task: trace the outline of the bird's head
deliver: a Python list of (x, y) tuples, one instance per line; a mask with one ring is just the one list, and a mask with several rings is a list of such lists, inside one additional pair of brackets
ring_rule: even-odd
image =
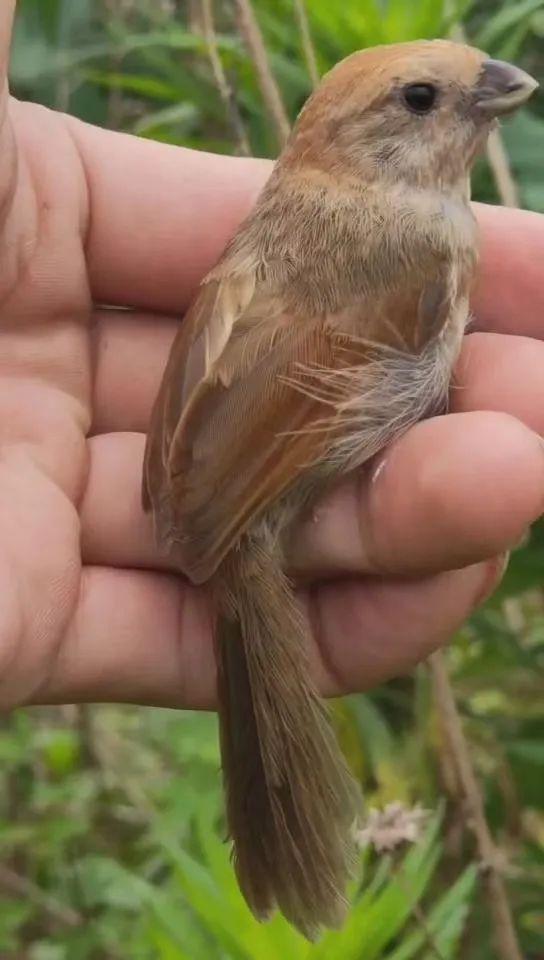
[(448, 187), (464, 180), (497, 117), (510, 112), (526, 101), (537, 86), (536, 81), (522, 70), (510, 64), (490, 59), (481, 50), (442, 39), (371, 48), (351, 55), (331, 70), (302, 110), (285, 153), (283, 162), (288, 166), (306, 165), (333, 175), (348, 176), (369, 181), (380, 179), (417, 186)]

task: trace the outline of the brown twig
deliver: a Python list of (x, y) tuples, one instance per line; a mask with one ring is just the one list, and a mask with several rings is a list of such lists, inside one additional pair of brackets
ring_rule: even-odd
[[(486, 150), (487, 158), (500, 200), (505, 207), (519, 207), (519, 192), (517, 184), (512, 174), (509, 160), (499, 128), (497, 127), (488, 138)], [(451, 32), (452, 38), (461, 43), (467, 43), (467, 36), (463, 24), (455, 24)]]
[(294, 10), (301, 37), (303, 51), (312, 85), (314, 89), (319, 85), (320, 78), (315, 50), (312, 39), (311, 34), (305, 0), (294, 0)]
[(229, 82), (221, 61), (218, 48), (214, 22), (213, 0), (200, 0), (200, 22), (214, 79), (227, 113), (228, 119), (235, 138), (239, 155), (250, 156), (251, 152), (249, 142), (238, 107), (235, 94)]
[(283, 147), (287, 140), (290, 132), (290, 126), (288, 117), (279, 88), (271, 69), (263, 37), (252, 7), (251, 0), (235, 0), (238, 28), (245, 43), (254, 65), (265, 105), (275, 129), (280, 146)]
[(84, 917), (72, 908), (60, 903), (50, 895), (45, 893), (34, 883), (26, 877), (22, 876), (13, 870), (0, 864), (0, 887), (9, 894), (28, 900), (54, 920), (72, 928), (82, 926), (85, 922)]
[[(123, 93), (120, 87), (113, 83), (108, 91), (106, 126), (112, 130), (118, 130), (124, 118), (124, 100)], [(129, 29), (127, 18), (130, 11), (126, 9), (126, 5), (118, 0), (104, 0), (105, 14), (124, 29)], [(109, 58), (109, 70), (113, 74), (122, 72), (124, 54), (116, 50)]]
[(444, 653), (440, 651), (431, 657), (430, 664), (435, 700), (446, 738), (455, 761), (465, 803), (468, 813), (468, 824), (475, 837), (487, 892), (490, 912), (494, 923), (494, 935), (498, 959), (503, 960), (523, 960), (513, 921), (512, 913), (500, 865), (500, 854), (493, 840), (486, 817), (482, 793), (475, 774), (448, 672)]
[(75, 719), (74, 724), (78, 733), (81, 751), (81, 760), (86, 767), (100, 770), (100, 761), (97, 749), (97, 739), (95, 731), (95, 708), (90, 704), (77, 704), (75, 708)]
[[(475, 774), (448, 672), (444, 653), (440, 651), (431, 657), (430, 662), (436, 705), (453, 758), (454, 757), (462, 792), (469, 811), (469, 823), (476, 839), (480, 859), (485, 871), (485, 879), (490, 913), (494, 922), (494, 935), (499, 959), (504, 960), (523, 960), (513, 920), (511, 908), (502, 874), (499, 868), (500, 855), (495, 845), (486, 817), (483, 796)], [(511, 171), (509, 161), (499, 129), (488, 138), (487, 157), (501, 203), (507, 206), (519, 206), (519, 192)], [(462, 24), (457, 24), (452, 31), (452, 36), (460, 42), (466, 42), (467, 38)]]
[(520, 635), (524, 633), (526, 624), (524, 613), (519, 600), (515, 597), (508, 597), (503, 601), (502, 610), (507, 626), (516, 636), (519, 640)]
[(200, 0), (188, 0), (187, 25), (189, 31), (196, 34), (203, 32), (203, 21), (201, 4)]
[(487, 157), (500, 200), (502, 205), (509, 207), (519, 207), (520, 201), (518, 185), (513, 177), (507, 152), (499, 129), (497, 128), (489, 135), (487, 146)]

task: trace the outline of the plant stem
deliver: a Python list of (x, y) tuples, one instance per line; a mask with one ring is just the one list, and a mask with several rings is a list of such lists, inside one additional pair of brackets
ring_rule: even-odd
[(188, 0), (187, 22), (187, 26), (190, 32), (197, 34), (203, 31), (203, 26), (202, 9), (200, 0)]
[[(497, 127), (490, 135), (487, 142), (486, 153), (489, 164), (501, 203), (505, 206), (512, 207), (519, 207), (519, 192), (517, 184), (512, 174), (509, 160), (499, 128)], [(467, 43), (467, 35), (462, 23), (458, 23), (452, 28), (451, 35), (454, 40), (463, 43)]]
[(475, 774), (448, 672), (444, 653), (440, 650), (429, 659), (436, 705), (458, 774), (467, 811), (466, 821), (475, 837), (487, 892), (490, 912), (493, 919), (495, 941), (498, 960), (523, 960), (513, 921), (512, 913), (503, 877), (499, 866), (500, 854), (494, 842), (486, 817), (482, 793)]
[(83, 916), (71, 908), (59, 902), (44, 892), (35, 884), (26, 877), (22, 876), (8, 867), (0, 864), (0, 888), (10, 894), (28, 900), (55, 920), (71, 928), (82, 926), (85, 922)]
[(245, 43), (254, 65), (265, 105), (276, 132), (277, 139), (281, 147), (285, 145), (290, 132), (290, 124), (280, 91), (271, 69), (263, 37), (250, 0), (235, 0), (238, 28)]
[(501, 203), (508, 207), (519, 207), (520, 198), (518, 186), (512, 174), (508, 155), (499, 129), (498, 128), (489, 135), (487, 147), (487, 156)]
[(314, 89), (319, 85), (320, 78), (315, 50), (312, 40), (305, 0), (294, 0), (294, 6), (295, 14), (301, 37), (303, 50), (311, 82)]
[(206, 44), (209, 61), (218, 91), (225, 106), (230, 125), (234, 135), (239, 154), (245, 156), (251, 156), (250, 145), (238, 107), (235, 94), (229, 82), (223, 67), (219, 53), (214, 23), (213, 0), (200, 0), (200, 20), (202, 27), (202, 31)]

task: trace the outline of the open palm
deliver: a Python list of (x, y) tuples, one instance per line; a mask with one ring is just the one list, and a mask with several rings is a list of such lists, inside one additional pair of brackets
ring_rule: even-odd
[[(269, 172), (269, 163), (198, 154), (99, 130), (35, 106), (11, 101), (3, 88), (0, 143), (0, 705), (83, 700), (121, 700), (191, 706), (213, 703), (214, 675), (206, 594), (183, 583), (158, 553), (139, 499), (141, 459), (150, 410), (177, 323), (196, 284), (250, 205)], [(475, 306), (480, 331), (467, 338), (452, 396), (452, 414), (420, 424), (365, 475), (346, 480), (296, 538), (292, 567), (301, 577), (314, 631), (316, 673), (325, 692), (362, 688), (403, 670), (444, 641), (494, 585), (502, 569), (504, 553), (544, 508), (544, 451), (539, 437), (544, 427), (544, 334), (543, 219), (535, 215), (480, 208), (485, 251)], [(8, 0), (0, 9), (0, 53), (6, 66), (14, 1)]]

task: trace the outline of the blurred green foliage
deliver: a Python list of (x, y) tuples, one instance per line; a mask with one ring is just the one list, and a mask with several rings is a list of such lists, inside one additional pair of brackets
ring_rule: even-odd
[[(120, 707), (68, 708), (17, 712), (0, 725), (0, 956), (34, 960), (93, 960), (97, 958), (200, 960), (493, 960), (486, 909), (479, 891), (474, 850), (454, 805), (434, 817), (424, 837), (409, 849), (379, 857), (366, 849), (352, 890), (353, 906), (345, 929), (309, 946), (279, 918), (261, 927), (250, 918), (236, 887), (223, 834), (215, 718), (208, 715)], [(11, 76), (16, 94), (74, 113), (86, 120), (163, 141), (230, 153), (236, 149), (195, 19), (198, 4), (149, 0), (20, 0)], [(455, 684), (486, 798), (489, 820), (511, 865), (508, 887), (527, 958), (544, 957), (544, 703), (542, 678), (544, 665), (544, 532), (541, 525), (515, 553), (501, 590), (458, 636), (450, 655)], [(343, 0), (308, 0), (310, 22), (321, 72), (355, 48), (380, 42), (445, 35), (461, 22), (469, 38), (495, 55), (516, 59), (539, 78), (544, 76), (544, 1)], [(421, 803), (438, 811), (448, 784), (448, 769), (424, 666), (411, 677), (400, 679), (367, 696), (350, 698), (335, 707), (335, 720), (342, 743), (372, 805)], [(274, 156), (276, 147), (248, 56), (234, 29), (229, 3), (217, 3), (219, 49), (255, 153)], [(292, 116), (310, 91), (291, 0), (255, 0), (274, 70)], [(542, 96), (504, 128), (505, 139), (524, 205), (544, 212), (544, 106)], [(482, 199), (496, 199), (492, 178), (484, 162), (475, 176), (475, 194)]]

